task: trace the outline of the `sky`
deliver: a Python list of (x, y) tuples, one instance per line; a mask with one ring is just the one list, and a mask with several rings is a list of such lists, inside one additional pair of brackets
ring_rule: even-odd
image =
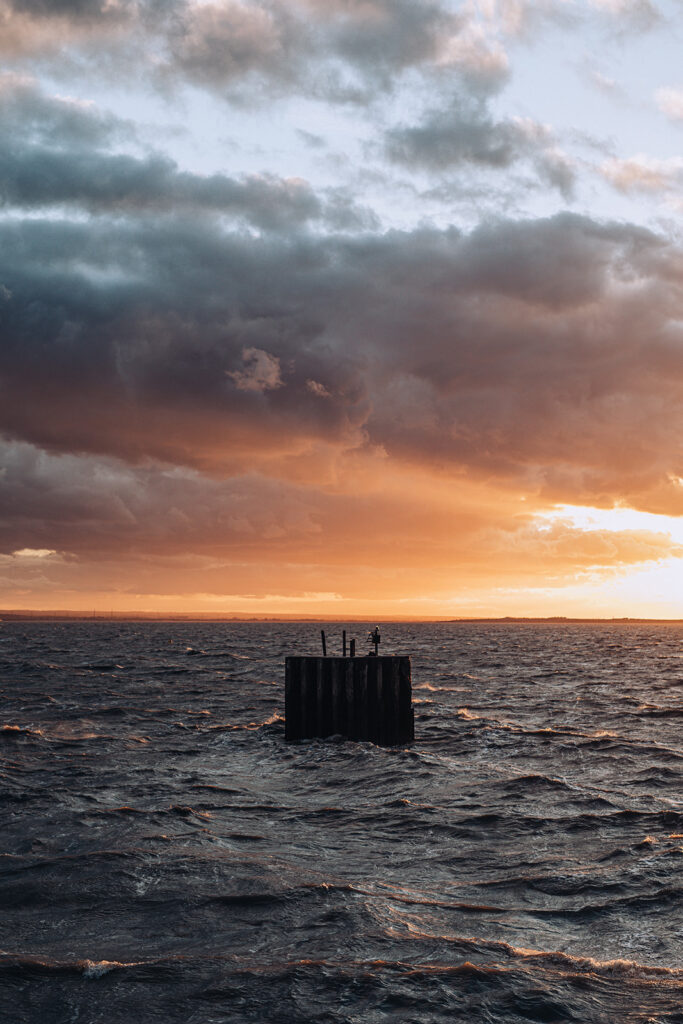
[(678, 0), (200, 0), (0, 0), (0, 608), (400, 617), (544, 615), (683, 617), (683, 4)]

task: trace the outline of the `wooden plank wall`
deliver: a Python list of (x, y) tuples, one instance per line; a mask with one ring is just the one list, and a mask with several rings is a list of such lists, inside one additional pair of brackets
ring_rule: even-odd
[(365, 740), (386, 746), (409, 743), (414, 739), (414, 722), (412, 705), (410, 657), (404, 656), (326, 657), (292, 656), (285, 659), (285, 701), (286, 739), (293, 740), (338, 734), (354, 740)]

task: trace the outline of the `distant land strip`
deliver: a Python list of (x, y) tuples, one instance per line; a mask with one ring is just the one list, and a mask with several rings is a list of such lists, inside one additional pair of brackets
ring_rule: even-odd
[(59, 610), (0, 609), (0, 621), (69, 621), (128, 622), (151, 621), (188, 622), (310, 622), (405, 623), (409, 622), (440, 623), (543, 624), (683, 624), (683, 618), (609, 617), (578, 617), (556, 616), (543, 617), (487, 616), (427, 616), (367, 616), (277, 614), (269, 615), (205, 613), (201, 612), (171, 613), (151, 611), (147, 612)]

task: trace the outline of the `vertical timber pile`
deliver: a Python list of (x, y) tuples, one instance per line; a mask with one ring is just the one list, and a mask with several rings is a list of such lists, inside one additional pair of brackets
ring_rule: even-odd
[(343, 657), (290, 656), (285, 659), (285, 696), (286, 740), (294, 740), (339, 734), (354, 740), (365, 740), (384, 746), (404, 744), (414, 740), (414, 725), (411, 688), (411, 666), (409, 656), (379, 656)]

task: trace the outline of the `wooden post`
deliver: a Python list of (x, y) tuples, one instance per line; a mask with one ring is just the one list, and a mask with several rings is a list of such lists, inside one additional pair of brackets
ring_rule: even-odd
[(347, 650), (346, 630), (342, 630), (342, 655), (346, 658)]
[(326, 642), (325, 631), (321, 629), (321, 634), (322, 648), (323, 656), (326, 656)]
[(350, 641), (350, 657), (354, 658), (355, 656), (355, 652), (356, 642), (354, 637)]
[(326, 657), (294, 656), (285, 658), (285, 733), (288, 741), (339, 734), (351, 739), (364, 740), (387, 746), (410, 743), (414, 738), (414, 721), (412, 705), (410, 657), (369, 655), (350, 658), (334, 656)]

